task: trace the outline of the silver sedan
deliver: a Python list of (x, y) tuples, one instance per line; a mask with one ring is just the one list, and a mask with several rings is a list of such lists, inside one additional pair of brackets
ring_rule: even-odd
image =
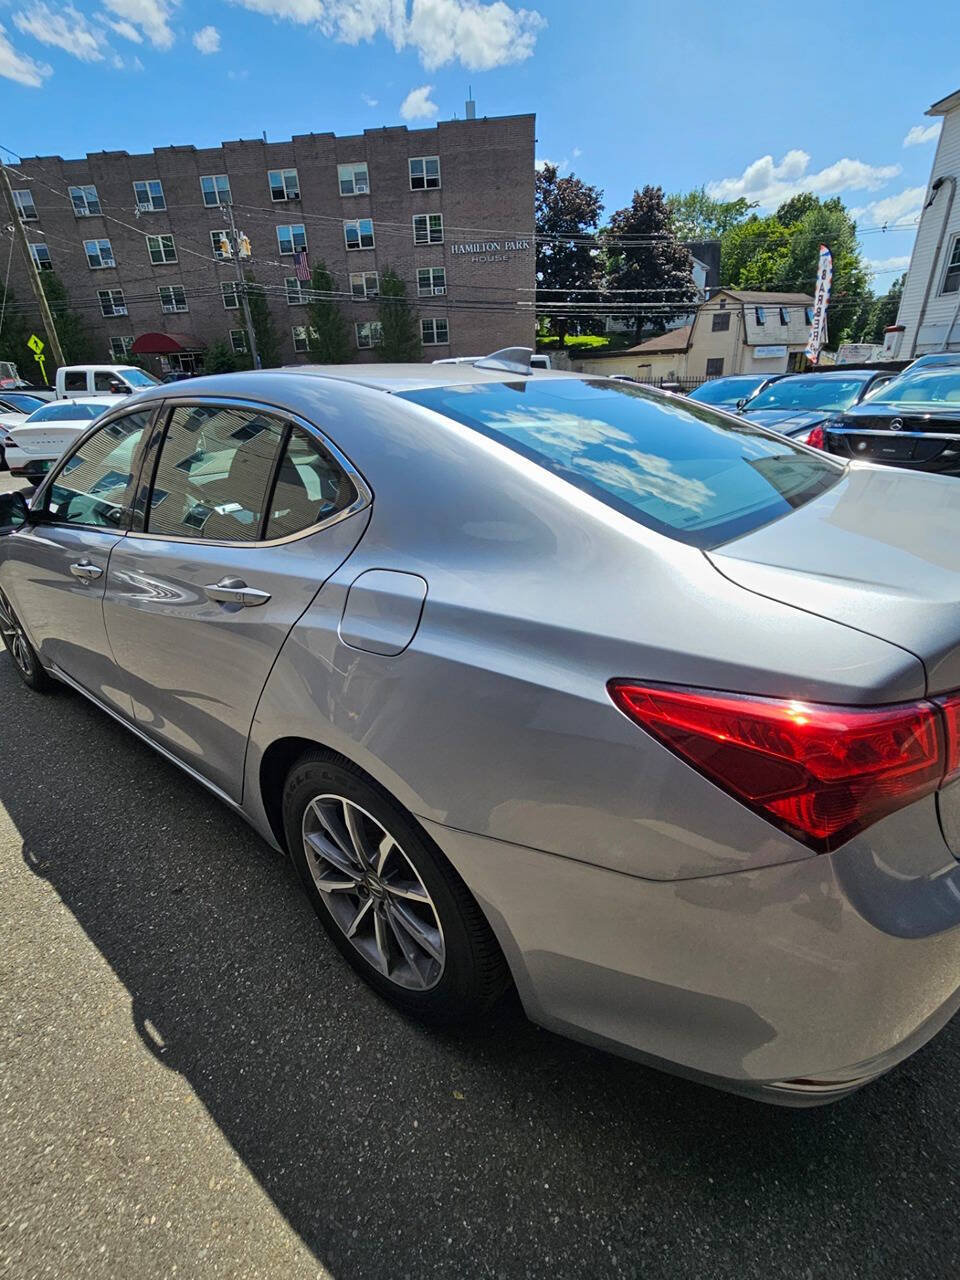
[(668, 1069), (773, 1101), (803, 1105), (835, 1099), (888, 1070), (932, 1036), (960, 1003), (960, 520), (953, 481), (841, 462), (709, 407), (627, 383), (548, 372), (529, 374), (479, 365), (308, 368), (230, 375), (153, 388), (107, 413), (61, 460), (27, 506), (17, 494), (0, 498), (0, 629), (25, 684), (39, 691), (57, 679), (82, 693), (244, 815), (270, 843), (289, 852), (333, 945), (384, 997), (425, 1018), (465, 1018), (487, 1008), (511, 981), (534, 1021)]

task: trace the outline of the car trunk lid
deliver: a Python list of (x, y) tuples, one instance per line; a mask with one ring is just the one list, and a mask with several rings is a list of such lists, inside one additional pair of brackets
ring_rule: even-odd
[(849, 413), (841, 422), (825, 431), (827, 451), (840, 456), (865, 461), (876, 461), (911, 468), (943, 469), (960, 464), (960, 407), (946, 411), (924, 412), (897, 411)]
[(43, 458), (58, 458), (63, 451), (86, 430), (90, 423), (60, 423), (51, 421), (29, 426), (15, 427), (11, 434), (11, 442), (30, 457)]

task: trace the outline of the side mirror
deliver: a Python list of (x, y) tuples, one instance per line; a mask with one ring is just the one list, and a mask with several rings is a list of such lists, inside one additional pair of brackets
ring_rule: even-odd
[(26, 500), (21, 492), (0, 493), (0, 531), (6, 532), (14, 530), (26, 524), (29, 518), (29, 511)]
[(110, 384), (110, 390), (112, 394), (119, 395), (123, 395), (130, 394), (131, 388), (119, 381), (112, 381)]

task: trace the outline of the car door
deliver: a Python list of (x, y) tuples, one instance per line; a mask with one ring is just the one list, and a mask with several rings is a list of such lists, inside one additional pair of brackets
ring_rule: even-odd
[(351, 466), (311, 425), (254, 404), (193, 400), (170, 408), (150, 480), (139, 501), (133, 528), (112, 553), (104, 607), (107, 632), (142, 731), (235, 800), (240, 798), (246, 742), (257, 701), (283, 642), (326, 579), (352, 551), (366, 526), (369, 491)]
[(116, 416), (87, 436), (64, 458), (31, 504), (32, 521), (4, 540), (4, 555), (0, 570), (0, 586), (10, 599), (44, 665), (56, 667), (87, 690), (127, 715), (133, 714), (129, 697), (120, 691), (104, 625), (102, 605), (110, 554), (130, 524), (135, 484), (153, 408)]

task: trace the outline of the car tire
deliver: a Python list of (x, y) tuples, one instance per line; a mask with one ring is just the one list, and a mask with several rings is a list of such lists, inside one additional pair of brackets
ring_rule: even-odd
[(288, 773), (283, 795), (283, 819), (287, 845), (306, 892), (329, 936), (351, 966), (379, 993), (398, 1007), (427, 1021), (449, 1023), (469, 1021), (495, 1004), (509, 982), (509, 973), (499, 945), (472, 895), (452, 866), (415, 820), (387, 793), (347, 759), (318, 752), (305, 754)]
[(37, 655), (18, 620), (7, 597), (0, 590), (0, 636), (13, 662), (14, 667), (20, 677), (27, 686), (37, 692), (44, 692), (52, 688), (54, 682), (42, 666)]

